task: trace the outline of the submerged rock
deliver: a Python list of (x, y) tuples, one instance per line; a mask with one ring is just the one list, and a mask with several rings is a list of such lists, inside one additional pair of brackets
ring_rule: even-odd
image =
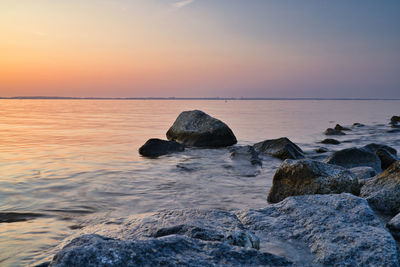
[(304, 153), (302, 149), (285, 137), (282, 138), (267, 140), (254, 144), (254, 149), (259, 153), (275, 157), (283, 160), (288, 159), (299, 159), (304, 158)]
[(385, 214), (388, 214), (393, 216), (400, 213), (400, 162), (396, 160), (396, 162), (383, 172), (377, 176), (370, 180), (366, 181), (365, 185), (363, 185), (361, 189), (360, 196), (366, 198), (370, 205), (375, 209)]
[(320, 162), (308, 159), (302, 160), (285, 160), (276, 172), (273, 178), (273, 184), (268, 195), (268, 201), (274, 203), (279, 202), (290, 196), (316, 194), (330, 194), (346, 192), (357, 194), (359, 193), (359, 185), (357, 180), (350, 171), (341, 167)]
[(364, 166), (368, 166), (374, 168), (377, 172), (381, 172), (381, 163), (379, 158), (377, 155), (366, 150), (353, 147), (354, 148), (349, 148), (334, 152), (325, 160), (326, 163), (341, 166), (347, 168), (351, 168)]
[(169, 154), (171, 153), (184, 151), (184, 146), (174, 141), (169, 141), (158, 139), (149, 139), (143, 146), (139, 148), (139, 152), (142, 156), (151, 157), (157, 157), (163, 155)]
[[(376, 216), (364, 199), (348, 194), (338, 195), (315, 195), (290, 197), (277, 204), (271, 205), (263, 209), (239, 212), (238, 216), (247, 227), (258, 235), (262, 242), (272, 242), (279, 239), (285, 244), (293, 243), (305, 246), (314, 257), (313, 264), (328, 266), (398, 266), (396, 242)], [(299, 265), (302, 266), (309, 266), (313, 263)]]
[(315, 150), (316, 152), (322, 154), (320, 153), (325, 153), (329, 151), (327, 148), (323, 147), (320, 147)]
[(234, 147), (230, 149), (231, 154), (230, 156), (232, 160), (249, 162), (253, 165), (257, 165), (261, 166), (262, 162), (258, 155), (259, 155), (252, 146), (244, 146), (240, 147)]
[(207, 114), (199, 110), (194, 110), (192, 111), (185, 111), (181, 113), (166, 134), (168, 140), (173, 140), (188, 146), (201, 147), (226, 147), (237, 143), (236, 138), (231, 129), (226, 124), (219, 120), (210, 116)]
[(337, 125), (334, 127), (334, 130), (341, 131), (351, 131), (351, 129), (349, 128), (344, 127), (339, 124), (335, 124)]
[(340, 144), (340, 141), (336, 140), (337, 139), (328, 138), (326, 140), (325, 138), (322, 142), (321, 140), (321, 143), (326, 144), (331, 144), (336, 145)]
[(342, 131), (330, 128), (326, 129), (328, 130), (325, 130), (324, 134), (327, 135), (344, 135), (346, 134), (342, 132)]

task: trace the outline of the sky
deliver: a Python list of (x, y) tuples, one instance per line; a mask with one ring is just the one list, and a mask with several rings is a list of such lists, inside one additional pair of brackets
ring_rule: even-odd
[(139, 97), (309, 97), (334, 98), (338, 97), (389, 98), (400, 98), (400, 1), (394, 0), (231, 0), (0, 0), (0, 96)]

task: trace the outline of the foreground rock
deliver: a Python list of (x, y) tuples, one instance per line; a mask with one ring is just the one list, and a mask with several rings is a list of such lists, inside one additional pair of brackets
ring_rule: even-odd
[(382, 170), (386, 170), (389, 167), (396, 161), (399, 159), (385, 149), (378, 149), (376, 152), (376, 154), (379, 158), (381, 161), (381, 166)]
[(353, 168), (348, 169), (352, 172), (356, 179), (358, 179), (359, 182), (372, 177), (376, 175), (376, 172), (374, 168), (370, 167), (357, 167)]
[[(260, 238), (261, 244), (281, 240), (283, 248), (289, 244), (304, 245), (313, 256), (313, 263), (318, 265), (329, 266), (398, 266), (397, 251), (395, 240), (385, 228), (364, 199), (347, 194), (339, 195), (319, 195), (290, 197), (281, 202), (259, 210), (251, 210), (244, 212), (239, 212), (238, 216), (247, 227), (255, 232)], [(299, 266), (309, 266), (313, 264), (308, 263)]]
[(184, 151), (184, 146), (174, 141), (169, 141), (158, 139), (149, 139), (143, 146), (139, 148), (139, 152), (142, 156), (151, 157), (157, 157), (163, 155), (169, 154), (171, 153)]
[(344, 127), (339, 124), (335, 124), (337, 125), (334, 127), (334, 130), (341, 131), (351, 131), (351, 129), (349, 128)]
[(268, 201), (274, 203), (279, 202), (290, 196), (314, 194), (332, 194), (346, 192), (357, 194), (359, 193), (359, 186), (358, 181), (349, 170), (347, 170), (341, 167), (307, 159), (303, 160), (285, 160), (276, 172), (273, 178), (273, 184), (268, 195)]
[(63, 248), (54, 258), (49, 266), (164, 266), (233, 266), (242, 265), (283, 266), (290, 265), (291, 262), (282, 257), (277, 256), (270, 253), (259, 251), (259, 239), (251, 232), (247, 230), (235, 215), (227, 211), (215, 210), (207, 210), (187, 209), (161, 212), (146, 216), (127, 219), (123, 224), (117, 226), (106, 223), (100, 226), (89, 235), (83, 235), (75, 239)]
[(329, 144), (336, 145), (340, 144), (340, 141), (336, 140), (337, 139), (328, 138), (326, 139), (325, 139), (322, 141), (320, 142), (323, 144)]
[(262, 154), (272, 156), (278, 158), (282, 160), (289, 159), (299, 159), (304, 158), (304, 153), (302, 149), (285, 137), (276, 139), (268, 140), (254, 144), (254, 149), (258, 152)]
[(341, 166), (345, 168), (351, 168), (365, 166), (373, 167), (378, 174), (381, 170), (381, 162), (378, 156), (375, 154), (366, 150), (357, 148), (350, 148), (337, 151), (330, 155), (325, 161), (326, 163)]
[(226, 124), (219, 120), (210, 116), (207, 114), (199, 110), (194, 110), (192, 111), (185, 111), (181, 113), (166, 134), (168, 140), (172, 140), (188, 146), (201, 147), (225, 147), (238, 143), (232, 131)]
[(391, 122), (394, 123), (400, 123), (400, 116), (392, 116), (391, 118)]
[(366, 182), (364, 186), (361, 189), (360, 196), (366, 198), (370, 205), (375, 209), (385, 214), (391, 215), (393, 216), (400, 213), (400, 162), (398, 161), (393, 164), (386, 170), (377, 176), (370, 180)]
[(345, 133), (344, 133), (340, 130), (333, 129), (331, 128), (327, 128), (329, 129), (325, 130), (324, 134), (327, 135), (345, 135)]
[(390, 231), (395, 238), (396, 240), (400, 240), (400, 213), (399, 213), (388, 222), (386, 226), (387, 226)]
[(241, 161), (248, 162), (253, 165), (257, 165), (261, 166), (262, 162), (258, 155), (259, 155), (252, 146), (243, 146), (241, 147), (234, 147), (230, 149), (231, 155), (230, 154), (231, 159), (235, 160), (236, 161)]

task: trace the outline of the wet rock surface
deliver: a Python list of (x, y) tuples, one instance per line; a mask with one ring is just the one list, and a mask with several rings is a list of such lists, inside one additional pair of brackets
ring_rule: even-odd
[[(306, 245), (310, 252), (314, 256), (313, 263), (328, 266), (398, 266), (396, 242), (371, 209), (364, 199), (348, 194), (339, 195), (319, 195), (290, 197), (281, 202), (259, 210), (251, 210), (237, 213), (244, 225), (255, 232), (261, 238), (261, 245), (270, 240), (280, 240), (287, 243), (296, 243), (300, 242)], [(310, 266), (310, 263), (302, 266)]]
[(156, 157), (172, 153), (185, 151), (184, 150), (184, 146), (174, 141), (169, 141), (158, 139), (149, 139), (143, 146), (139, 148), (139, 154), (143, 156), (150, 157)]
[(368, 166), (374, 168), (377, 172), (381, 172), (381, 161), (377, 155), (364, 149), (357, 148), (353, 147), (354, 148), (349, 148), (334, 152), (325, 160), (326, 163), (341, 166), (345, 168), (351, 168), (364, 166)]
[(335, 125), (334, 130), (339, 131), (351, 131), (351, 129), (346, 127), (341, 126), (340, 124), (336, 124), (336, 127)]
[(194, 110), (192, 111), (185, 111), (180, 114), (166, 134), (168, 140), (176, 141), (187, 146), (200, 147), (224, 147), (233, 145), (237, 143), (236, 138), (231, 129), (223, 122), (199, 110)]
[(396, 160), (396, 162), (383, 172), (372, 179), (367, 181), (361, 188), (360, 196), (365, 197), (371, 206), (371, 207), (384, 214), (388, 214), (394, 216), (400, 212), (400, 162)]
[(321, 141), (322, 144), (329, 144), (336, 145), (340, 144), (340, 141), (336, 140), (337, 139), (328, 138)]
[(230, 149), (231, 154), (230, 155), (231, 159), (237, 161), (242, 161), (249, 162), (253, 165), (257, 165), (261, 166), (262, 165), (262, 161), (259, 157), (259, 155), (252, 146), (243, 146), (241, 147), (234, 147)]
[(357, 194), (359, 193), (359, 184), (357, 180), (350, 171), (341, 167), (307, 159), (302, 160), (285, 160), (276, 172), (273, 178), (273, 183), (268, 195), (268, 201), (274, 203), (281, 201), (289, 196), (315, 194), (330, 194), (346, 192)]
[(338, 130), (331, 128), (329, 128), (325, 130), (324, 134), (327, 135), (345, 135), (345, 133), (340, 130)]
[(282, 160), (289, 159), (299, 159), (304, 158), (304, 153), (301, 148), (292, 142), (286, 137), (282, 137), (282, 138), (267, 140), (254, 144), (254, 149), (259, 153), (266, 155), (272, 156), (278, 158)]
[(315, 150), (315, 152), (320, 154), (325, 153), (329, 151), (327, 148), (323, 147), (320, 147)]

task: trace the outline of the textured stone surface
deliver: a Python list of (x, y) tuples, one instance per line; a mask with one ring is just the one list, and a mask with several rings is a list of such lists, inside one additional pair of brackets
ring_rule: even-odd
[(231, 154), (230, 156), (232, 160), (239, 161), (244, 161), (249, 162), (253, 165), (257, 165), (261, 166), (262, 162), (260, 158), (259, 159), (259, 155), (252, 146), (243, 146), (241, 147), (234, 147), (230, 149)]
[(377, 172), (381, 172), (381, 163), (379, 157), (375, 154), (363, 149), (357, 148), (348, 148), (332, 153), (325, 161), (326, 163), (341, 166), (347, 168), (351, 168), (363, 166), (368, 166), (374, 168)]
[(328, 164), (308, 159), (301, 160), (285, 160), (276, 172), (273, 179), (273, 184), (268, 195), (268, 201), (274, 203), (281, 201), (287, 197), (296, 195), (319, 194), (327, 194), (347, 192), (355, 194), (359, 194), (359, 184), (357, 180), (350, 171), (338, 166)]
[(354, 174), (355, 178), (359, 180), (359, 181), (362, 180), (370, 178), (376, 175), (376, 172), (374, 168), (370, 167), (356, 167), (354, 168), (350, 168), (349, 170)]
[(340, 144), (340, 141), (336, 140), (337, 139), (328, 138), (323, 140), (322, 139), (321, 143), (326, 144), (331, 144), (336, 145)]
[(232, 145), (237, 143), (236, 138), (231, 129), (226, 124), (219, 120), (210, 116), (207, 114), (199, 110), (195, 110), (191, 111), (185, 111), (181, 113), (166, 134), (168, 140), (173, 140), (188, 146), (201, 147), (223, 147)]
[(400, 240), (400, 213), (399, 213), (388, 222), (387, 225), (386, 225), (392, 234), (396, 239), (396, 240)]
[[(238, 216), (244, 224), (257, 234), (263, 242), (278, 240), (291, 244), (304, 244), (314, 257), (313, 263), (328, 266), (398, 266), (397, 251), (395, 240), (385, 228), (364, 199), (348, 194), (338, 195), (319, 195), (290, 197), (277, 204), (271, 205), (263, 209), (239, 212)], [(300, 265), (302, 266), (311, 266), (311, 263)]]
[(361, 188), (360, 196), (366, 198), (370, 205), (375, 209), (385, 214), (388, 214), (393, 216), (400, 213), (400, 162), (398, 161), (393, 164), (387, 169), (383, 172), (372, 179), (368, 180)]
[(327, 128), (329, 129), (325, 130), (324, 134), (327, 135), (345, 135), (345, 133), (341, 132), (343, 131), (333, 129), (331, 128)]
[(282, 138), (267, 140), (254, 144), (254, 149), (259, 153), (275, 157), (283, 160), (288, 159), (297, 159), (304, 158), (304, 152), (295, 144), (285, 137)]
[(158, 139), (149, 139), (143, 146), (139, 148), (139, 152), (142, 156), (151, 157), (157, 157), (163, 155), (169, 154), (171, 153), (184, 151), (184, 146), (174, 141), (169, 141)]

